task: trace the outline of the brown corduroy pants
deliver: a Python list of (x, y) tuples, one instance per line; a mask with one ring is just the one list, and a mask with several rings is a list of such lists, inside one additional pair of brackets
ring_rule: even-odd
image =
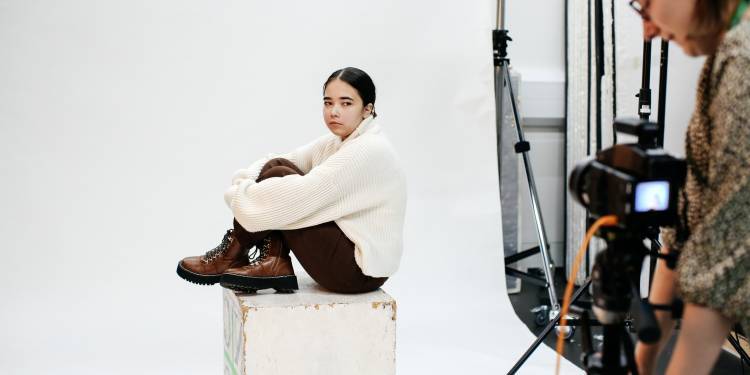
[[(306, 271), (315, 281), (325, 288), (338, 293), (359, 293), (372, 291), (382, 286), (388, 277), (376, 278), (364, 275), (354, 259), (354, 244), (341, 230), (335, 222), (328, 222), (322, 224), (300, 229), (280, 231), (285, 247), (289, 248)], [(305, 175), (302, 171), (290, 161), (282, 158), (276, 158), (267, 162), (261, 170), (257, 182), (273, 177), (282, 177), (292, 174)], [(257, 243), (268, 235), (270, 231), (254, 232), (248, 232), (234, 219), (234, 233), (241, 243), (249, 245)]]

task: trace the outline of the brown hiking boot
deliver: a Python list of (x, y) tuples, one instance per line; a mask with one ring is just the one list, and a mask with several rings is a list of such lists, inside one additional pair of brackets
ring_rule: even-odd
[(256, 258), (246, 266), (227, 269), (221, 277), (220, 284), (227, 288), (244, 292), (254, 292), (261, 289), (273, 288), (280, 292), (288, 293), (298, 289), (297, 279), (294, 273), (289, 251), (286, 247), (279, 232), (274, 231), (255, 248), (260, 252)]
[(219, 282), (222, 273), (229, 268), (243, 266), (249, 264), (248, 254), (250, 246), (244, 245), (236, 238), (231, 228), (225, 234), (220, 244), (213, 249), (200, 256), (196, 256), (188, 257), (180, 261), (177, 268), (177, 274), (184, 279), (190, 282), (203, 285), (210, 285)]

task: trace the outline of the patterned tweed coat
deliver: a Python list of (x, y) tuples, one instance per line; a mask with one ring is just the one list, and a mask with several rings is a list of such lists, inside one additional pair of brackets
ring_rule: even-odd
[(686, 139), (686, 155), (688, 166), (688, 176), (680, 201), (681, 223), (676, 229), (666, 229), (662, 232), (664, 245), (681, 253), (677, 268), (679, 290), (684, 301), (706, 306), (719, 311), (731, 319), (742, 322), (745, 330), (750, 330), (750, 12), (747, 12), (742, 22), (729, 31), (714, 55), (707, 58), (700, 78), (695, 111), (689, 124)]

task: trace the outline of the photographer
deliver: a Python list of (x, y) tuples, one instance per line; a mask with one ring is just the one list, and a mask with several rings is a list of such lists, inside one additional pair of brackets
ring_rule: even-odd
[[(747, 0), (640, 0), (629, 3), (643, 17), (644, 37), (651, 38), (657, 36), (677, 42), (689, 55), (707, 55), (697, 91), (697, 103), (686, 134), (687, 181), (684, 190), (680, 193), (679, 224), (662, 232), (664, 252), (680, 252), (676, 270), (669, 269), (662, 261), (658, 262), (649, 299), (652, 304), (671, 304), (678, 295), (686, 303), (677, 343), (667, 371), (668, 374), (709, 374), (720, 352), (721, 347), (733, 324), (739, 322), (750, 329), (750, 198), (750, 17)], [(659, 310), (655, 312), (662, 330), (662, 339), (656, 344), (639, 343), (636, 349), (636, 359), (640, 374), (653, 373), (657, 356), (669, 336), (674, 325), (670, 311)]]

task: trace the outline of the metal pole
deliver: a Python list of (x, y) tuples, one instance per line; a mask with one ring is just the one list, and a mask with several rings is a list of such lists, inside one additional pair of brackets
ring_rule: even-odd
[[(531, 163), (527, 151), (521, 152), (529, 185), (530, 196), (536, 225), (537, 234), (540, 244), (540, 250), (544, 265), (543, 269), (547, 280), (550, 285), (547, 287), (550, 300), (550, 304), (553, 312), (559, 312), (560, 306), (555, 291), (552, 264), (550, 258), (548, 247), (548, 242), (541, 212)], [(522, 130), (520, 126), (520, 117), (518, 113), (508, 68), (505, 63), (501, 67), (504, 73), (509, 92), (510, 100), (515, 122), (519, 143), (525, 143)]]
[(657, 146), (662, 148), (664, 143), (665, 121), (665, 108), (666, 102), (667, 80), (668, 64), (669, 42), (668, 40), (662, 39), (661, 44), (660, 66), (659, 87), (658, 109), (657, 116), (657, 122), (659, 127), (659, 131), (657, 137)]
[(505, 29), (505, 21), (504, 17), (505, 13), (505, 0), (498, 0), (497, 3), (497, 19), (496, 21), (497, 29)]
[(637, 96), (639, 97), (638, 106), (638, 112), (641, 119), (648, 120), (651, 113), (651, 101), (650, 78), (651, 47), (651, 40), (643, 41), (642, 70), (642, 86)]

